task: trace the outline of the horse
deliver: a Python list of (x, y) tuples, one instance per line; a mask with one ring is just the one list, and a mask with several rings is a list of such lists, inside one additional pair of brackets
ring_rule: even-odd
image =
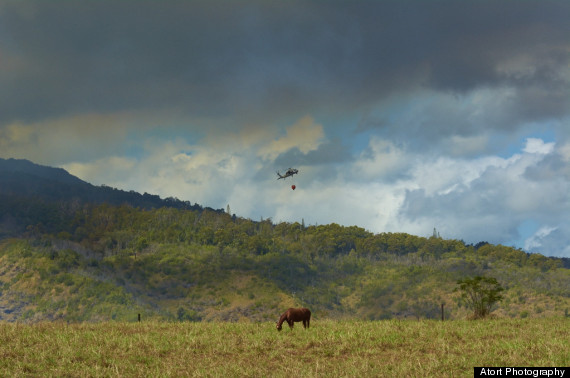
[(311, 314), (310, 310), (306, 308), (290, 308), (281, 315), (276, 327), (278, 331), (281, 331), (283, 322), (287, 322), (291, 330), (292, 330), (294, 326), (294, 322), (298, 322), (302, 321), (305, 329), (310, 327), (309, 326)]

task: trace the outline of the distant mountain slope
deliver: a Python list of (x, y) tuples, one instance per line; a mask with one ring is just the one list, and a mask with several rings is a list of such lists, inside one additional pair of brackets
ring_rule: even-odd
[(192, 205), (187, 201), (183, 201), (173, 198), (162, 199), (157, 195), (153, 195), (146, 193), (142, 194), (132, 191), (125, 191), (105, 186), (95, 186), (72, 175), (63, 169), (39, 165), (23, 159), (0, 159), (0, 195), (20, 197), (32, 197), (39, 200), (56, 201), (75, 201), (98, 204), (107, 203), (113, 205), (127, 204), (131, 206), (146, 209), (165, 207), (170, 207), (182, 209), (201, 209), (200, 205)]
[[(69, 223), (74, 216), (74, 212), (83, 205), (90, 204), (107, 204), (115, 206), (126, 205), (147, 210), (165, 207), (188, 210), (203, 211), (202, 206), (174, 198), (161, 199), (159, 196), (146, 193), (142, 194), (132, 191), (125, 191), (105, 186), (95, 186), (72, 175), (63, 169), (39, 165), (23, 159), (0, 159), (0, 238), (20, 235), (31, 226), (40, 228), (45, 232), (55, 232), (62, 231), (63, 225)], [(208, 208), (207, 209), (222, 213), (223, 209), (215, 210)]]
[(0, 182), (5, 183), (11, 182), (13, 185), (18, 184), (19, 179), (25, 178), (39, 180), (39, 179), (69, 185), (91, 185), (70, 174), (63, 169), (39, 165), (24, 159), (4, 159), (0, 158)]

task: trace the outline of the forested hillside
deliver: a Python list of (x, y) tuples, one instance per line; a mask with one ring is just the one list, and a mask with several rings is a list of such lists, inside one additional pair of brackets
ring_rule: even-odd
[[(454, 292), (457, 280), (468, 276), (483, 275), (496, 277), (505, 289), (504, 298), (494, 314), (505, 317), (570, 316), (570, 270), (563, 266), (565, 261), (485, 242), (470, 246), (459, 240), (446, 240), (437, 236), (427, 238), (401, 233), (373, 234), (361, 228), (335, 225), (308, 226), (298, 223), (274, 223), (270, 220), (254, 221), (174, 199), (162, 200), (155, 198), (157, 206), (140, 206), (135, 203), (106, 201), (99, 190), (114, 193), (116, 189), (92, 187), (99, 197), (94, 202), (84, 195), (47, 197), (35, 192), (17, 192), (0, 191), (0, 319), (11, 321), (65, 320), (69, 321), (126, 320), (135, 321), (139, 313), (144, 318), (158, 318), (176, 321), (222, 320), (273, 320), (287, 307), (301, 305), (311, 308), (315, 318), (336, 317), (367, 319), (412, 318), (438, 318), (443, 304), (447, 318), (462, 318), (470, 315)], [(58, 182), (51, 187), (52, 192), (64, 190), (69, 183)], [(135, 199), (142, 195), (129, 193)]]

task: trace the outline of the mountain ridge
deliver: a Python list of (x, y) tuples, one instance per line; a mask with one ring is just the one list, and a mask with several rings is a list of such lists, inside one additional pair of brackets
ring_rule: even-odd
[(0, 176), (3, 173), (20, 173), (36, 177), (69, 184), (88, 184), (88, 183), (72, 175), (62, 168), (58, 168), (37, 164), (25, 159), (16, 159), (12, 158), (6, 159), (0, 158)]
[[(134, 191), (127, 191), (104, 185), (96, 186), (72, 175), (62, 168), (56, 168), (37, 164), (25, 159), (0, 159), (0, 195), (33, 196), (37, 198), (48, 200), (69, 201), (73, 200), (88, 203), (119, 205), (125, 204), (146, 209), (165, 207), (200, 210), (202, 206), (198, 204), (193, 205), (188, 201), (184, 201), (171, 197), (163, 199), (159, 196), (147, 193), (142, 194)], [(223, 212), (222, 208), (216, 211)]]

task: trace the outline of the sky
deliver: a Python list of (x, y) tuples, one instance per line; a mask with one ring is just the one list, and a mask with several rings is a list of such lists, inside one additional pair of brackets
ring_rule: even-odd
[[(89, 1), (57, 2), (0, 0), (0, 158), (24, 158), (39, 164), (61, 167), (89, 183), (171, 197), (229, 211), (243, 218), (314, 224), (356, 225), (374, 233), (399, 232), (431, 237), (434, 227), (442, 238), (507, 245), (550, 256), (570, 257), (570, 2), (564, 0), (422, 1)], [(285, 180), (275, 179), (289, 167), (297, 168), (300, 174)]]

